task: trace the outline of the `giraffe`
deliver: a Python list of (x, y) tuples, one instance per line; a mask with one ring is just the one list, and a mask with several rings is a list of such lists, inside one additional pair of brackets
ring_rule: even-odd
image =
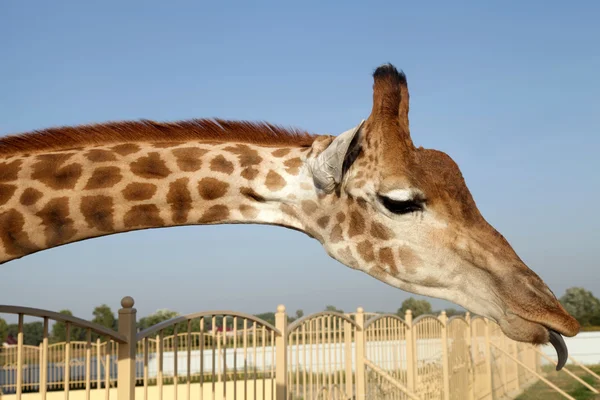
[(576, 320), (567, 313), (541, 278), (524, 264), (507, 241), (481, 216), (457, 165), (446, 153), (414, 146), (409, 132), (409, 95), (406, 75), (387, 63), (373, 72), (373, 104), (369, 117), (340, 135), (315, 135), (266, 123), (201, 119), (163, 123), (145, 120), (53, 128), (0, 138), (0, 264), (46, 249), (95, 237), (136, 230), (174, 226), (246, 223), (275, 225), (298, 230), (321, 242), (327, 254), (350, 268), (360, 270), (385, 283), (405, 291), (445, 299), (497, 322), (504, 333), (514, 340), (536, 344), (552, 342), (563, 365), (568, 352), (561, 335), (575, 336), (580, 328)]

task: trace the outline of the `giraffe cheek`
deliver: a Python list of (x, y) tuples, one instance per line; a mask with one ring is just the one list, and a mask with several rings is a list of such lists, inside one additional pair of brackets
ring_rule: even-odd
[(396, 251), (398, 259), (398, 264), (403, 273), (411, 274), (412, 275), (416, 273), (418, 267), (422, 262), (421, 258), (409, 247), (405, 245), (401, 245)]

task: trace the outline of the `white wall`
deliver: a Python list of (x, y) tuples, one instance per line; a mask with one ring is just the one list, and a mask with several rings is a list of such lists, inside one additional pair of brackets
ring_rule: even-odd
[[(565, 342), (569, 350), (569, 355), (571, 356), (579, 362), (587, 365), (600, 364), (600, 331), (593, 332), (582, 332), (572, 338), (565, 337)], [(556, 360), (556, 353), (554, 349), (550, 344), (542, 347), (545, 354)], [(544, 364), (548, 363), (545, 359), (541, 359)]]

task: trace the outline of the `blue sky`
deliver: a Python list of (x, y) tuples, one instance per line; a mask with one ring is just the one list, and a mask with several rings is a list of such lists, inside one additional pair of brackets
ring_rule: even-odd
[[(600, 57), (600, 5), (596, 2), (445, 2), (404, 5), (399, 2), (311, 2), (250, 4), (241, 2), (82, 2), (76, 1), (30, 2), (6, 1), (0, 2), (0, 135), (54, 126), (128, 119), (174, 120), (201, 117), (262, 120), (321, 133), (339, 134), (368, 116), (371, 106), (372, 70), (388, 61), (407, 72), (411, 94), (411, 132), (416, 145), (443, 150), (456, 159), (483, 215), (509, 240), (524, 261), (544, 279), (559, 297), (569, 286), (583, 286), (600, 296), (598, 202), (599, 195)], [(343, 309), (396, 310), (409, 295), (329, 259), (319, 243), (297, 232), (267, 226), (213, 226), (173, 228), (114, 235), (49, 250), (0, 266), (0, 302), (57, 310), (68, 307), (79, 317), (90, 318), (93, 307), (105, 302), (117, 310), (121, 296), (132, 295), (142, 316), (162, 307), (184, 312), (225, 308), (252, 313), (274, 311), (281, 302), (291, 310), (320, 311), (329, 303)], [(432, 301), (435, 307), (449, 306), (443, 301)]]

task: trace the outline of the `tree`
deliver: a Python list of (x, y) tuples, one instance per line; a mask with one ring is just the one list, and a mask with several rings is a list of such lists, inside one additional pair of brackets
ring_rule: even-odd
[[(23, 323), (23, 340), (24, 344), (37, 346), (42, 342), (43, 338), (43, 324), (40, 320), (36, 322)], [(18, 334), (18, 324), (17, 327), (16, 325), (17, 331)]]
[(594, 296), (591, 292), (581, 287), (570, 287), (560, 299), (561, 303), (568, 312), (583, 326), (600, 325), (600, 300)]
[(94, 308), (93, 314), (94, 318), (91, 321), (95, 323), (110, 329), (117, 330), (117, 320), (114, 315), (110, 307), (105, 304), (103, 304)]
[(448, 318), (452, 317), (453, 316), (464, 316), (465, 314), (465, 312), (464, 311), (460, 311), (454, 308), (446, 308), (445, 311)]
[(335, 312), (343, 314), (344, 313), (343, 310), (339, 309), (332, 305), (327, 305), (325, 309), (325, 311), (330, 312)]
[[(54, 343), (66, 341), (66, 324), (63, 322), (56, 322), (52, 327), (51, 341)], [(70, 329), (70, 341), (82, 341), (86, 340), (86, 329), (75, 326), (71, 324)], [(70, 310), (67, 309), (59, 311), (59, 313), (64, 315), (73, 316), (73, 314)]]
[(298, 309), (297, 311), (296, 309), (295, 319), (299, 319), (303, 317), (304, 315), (304, 311), (302, 309)]
[[(93, 311), (93, 317), (92, 322), (112, 330), (117, 330), (117, 322), (118, 322), (109, 306), (105, 304), (95, 307)], [(99, 338), (103, 339), (101, 336), (94, 333), (92, 336), (92, 340), (96, 340)]]
[(403, 301), (401, 308), (398, 308), (397, 315), (403, 318), (407, 310), (411, 310), (413, 318), (417, 317), (424, 314), (432, 314), (432, 309), (431, 304), (426, 300), (418, 300), (412, 297), (410, 297)]
[[(43, 336), (43, 326), (42, 322), (39, 321), (35, 322), (23, 323), (23, 343), (26, 345), (38, 345), (41, 343)], [(6, 341), (9, 335), (16, 339), (17, 339), (19, 330), (18, 328), (18, 324), (8, 324), (4, 319), (0, 318), (0, 345)]]
[[(159, 323), (176, 317), (181, 315), (177, 312), (165, 309), (159, 309), (155, 313), (142, 318), (138, 322), (138, 329), (143, 330), (153, 326)], [(170, 327), (163, 330), (163, 335), (166, 336), (172, 335), (174, 331), (174, 327)], [(178, 332), (187, 332), (187, 325), (184, 329), (182, 323), (178, 327)]]
[(271, 325), (275, 325), (276, 321), (275, 320), (275, 313), (271, 312), (265, 312), (267, 313), (256, 314), (255, 317), (259, 318), (271, 324)]
[(4, 319), (0, 318), (0, 345), (5, 342), (8, 335), (8, 325), (6, 321)]

